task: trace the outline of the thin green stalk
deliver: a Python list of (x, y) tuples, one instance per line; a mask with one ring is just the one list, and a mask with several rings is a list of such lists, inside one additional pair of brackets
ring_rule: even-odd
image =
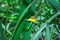
[(47, 21), (46, 30), (46, 40), (51, 40), (51, 38), (49, 26), (48, 22)]

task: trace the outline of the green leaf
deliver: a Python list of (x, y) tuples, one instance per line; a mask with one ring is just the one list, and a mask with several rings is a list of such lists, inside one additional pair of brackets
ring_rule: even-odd
[(34, 0), (34, 2), (31, 7), (30, 10), (32, 12), (34, 12), (36, 8), (36, 0)]
[(23, 29), (24, 25), (22, 25), (26, 22), (23, 21), (19, 26), (19, 28), (18, 26), (14, 33), (12, 40), (19, 40), (21, 32)]
[(26, 31), (25, 29), (25, 32), (23, 34), (23, 39), (21, 40), (30, 40), (30, 37), (32, 29), (32, 23), (29, 23), (31, 24), (27, 27), (31, 26), (29, 27), (31, 28)]
[(46, 30), (46, 40), (51, 40), (50, 30), (48, 22), (47, 21)]

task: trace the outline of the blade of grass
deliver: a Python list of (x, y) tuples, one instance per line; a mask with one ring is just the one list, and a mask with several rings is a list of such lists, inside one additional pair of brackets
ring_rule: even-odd
[[(8, 22), (7, 26), (5, 26), (2, 22), (2, 24), (1, 24), (3, 29), (6, 31), (8, 32), (6, 33), (9, 33), (12, 37), (12, 34), (8, 28), (10, 25)], [(6, 27), (6, 29), (4, 28)]]
[(32, 24), (31, 22), (29, 26), (30, 26), (30, 30), (29, 28), (28, 30), (24, 32), (23, 37), (23, 39), (21, 40), (30, 40), (31, 30), (32, 32), (32, 26), (31, 28)]
[(46, 40), (51, 40), (51, 38), (49, 26), (48, 22), (47, 21), (46, 30)]
[(34, 0), (34, 2), (31, 7), (30, 10), (32, 12), (34, 12), (36, 8), (36, 0)]
[[(32, 5), (34, 1), (33, 2), (29, 4), (27, 8), (24, 10), (19, 18), (19, 19), (16, 25), (16, 29), (12, 38), (12, 40), (19, 40), (19, 37), (21, 32), (23, 28), (24, 27), (20, 25), (21, 21), (24, 17), (24, 16)], [(23, 26), (23, 23), (22, 24)]]
[(12, 40), (19, 40), (21, 32), (23, 29), (24, 25), (22, 25), (26, 22), (23, 21), (19, 26), (17, 29), (16, 31), (15, 29), (15, 32), (13, 36)]

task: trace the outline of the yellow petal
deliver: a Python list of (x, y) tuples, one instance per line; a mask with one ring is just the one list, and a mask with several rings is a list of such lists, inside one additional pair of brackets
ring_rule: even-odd
[(34, 23), (36, 22), (36, 19), (34, 18), (30, 18), (26, 20)]

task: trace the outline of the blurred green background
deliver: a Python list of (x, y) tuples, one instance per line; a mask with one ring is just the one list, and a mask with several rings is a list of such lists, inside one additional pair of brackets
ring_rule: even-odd
[(0, 0), (0, 40), (60, 40), (60, 0)]

